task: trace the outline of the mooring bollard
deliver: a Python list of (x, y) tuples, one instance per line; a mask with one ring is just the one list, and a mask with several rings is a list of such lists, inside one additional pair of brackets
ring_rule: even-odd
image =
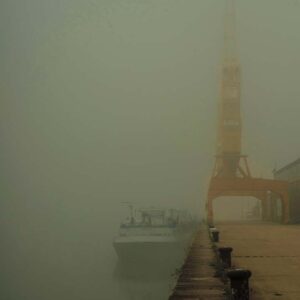
[(231, 253), (233, 249), (230, 247), (221, 247), (218, 249), (219, 251), (220, 258), (223, 264), (224, 268), (230, 268), (231, 266)]
[(211, 228), (210, 230), (213, 243), (214, 242), (219, 242), (219, 232), (216, 228)]
[(216, 229), (215, 227), (209, 227), (209, 233), (211, 240), (212, 238), (212, 234), (213, 230), (217, 230)]
[(243, 269), (235, 269), (227, 272), (227, 276), (228, 276), (231, 282), (231, 292), (232, 300), (249, 300), (249, 279), (251, 276), (251, 271)]

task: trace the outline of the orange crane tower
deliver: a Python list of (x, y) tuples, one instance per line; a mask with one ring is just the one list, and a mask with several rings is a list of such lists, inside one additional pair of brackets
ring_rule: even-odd
[(240, 102), (241, 78), (240, 65), (237, 57), (235, 33), (235, 18), (233, 2), (232, 1), (228, 3), (227, 13), (225, 23), (225, 29), (224, 52), (222, 68), (221, 91), (219, 107), (218, 136), (216, 153), (217, 151), (216, 170), (215, 168), (216, 175), (224, 177), (235, 177), (239, 172), (244, 175), (251, 176), (243, 171), (239, 164), (241, 156), (241, 136), (242, 130), (240, 108)]
[(262, 200), (263, 216), (267, 214), (266, 210), (268, 198), (268, 194), (272, 192), (278, 195), (281, 200), (282, 206), (282, 222), (287, 223), (289, 218), (288, 182), (283, 181), (254, 178), (251, 175), (246, 156), (241, 153), (242, 143), (241, 96), (241, 69), (237, 53), (236, 31), (235, 24), (235, 0), (227, 0), (227, 8), (225, 22), (225, 36), (224, 43), (223, 60), (221, 72), (221, 88), (218, 117), (218, 123), (217, 144), (215, 165), (208, 189), (207, 202), (207, 221), (213, 224), (213, 200), (218, 197), (223, 196), (251, 196)]

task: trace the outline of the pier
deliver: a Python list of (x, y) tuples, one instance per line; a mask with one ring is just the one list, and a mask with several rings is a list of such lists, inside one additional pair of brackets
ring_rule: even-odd
[(300, 299), (300, 225), (284, 225), (272, 223), (221, 223), (216, 225), (220, 232), (220, 242), (218, 246), (230, 245), (233, 249), (232, 256), (233, 268), (243, 268), (251, 270), (252, 274), (250, 281), (251, 292), (250, 290), (251, 299), (256, 300), (266, 299), (267, 300), (279, 299), (292, 300)]
[[(251, 271), (251, 278), (249, 278), (249, 298), (240, 298), (241, 299), (262, 300), (271, 300), (280, 299), (291, 300), (300, 299), (300, 225), (285, 225), (273, 223), (231, 222), (233, 223), (217, 223), (216, 226), (219, 232), (219, 242), (209, 242), (208, 235), (203, 228), (200, 229), (194, 244), (187, 256), (186, 261), (181, 270), (181, 274), (178, 278), (178, 282), (170, 299), (239, 299), (239, 298), (230, 298), (230, 281), (226, 276), (229, 270), (242, 269)], [(231, 257), (232, 261), (232, 265), (223, 274), (218, 271), (218, 264), (217, 249), (222, 247), (229, 247), (233, 248)], [(200, 271), (198, 273), (188, 272), (192, 270)], [(199, 280), (192, 280), (195, 276)], [(225, 274), (225, 278), (221, 277)]]
[(217, 268), (216, 270), (217, 260), (215, 244), (211, 241), (207, 227), (203, 225), (199, 229), (191, 246), (188, 252), (185, 262), (180, 270), (178, 280), (173, 292), (169, 299), (172, 300), (197, 299), (206, 299), (219, 300), (224, 299), (226, 285), (217, 277)]

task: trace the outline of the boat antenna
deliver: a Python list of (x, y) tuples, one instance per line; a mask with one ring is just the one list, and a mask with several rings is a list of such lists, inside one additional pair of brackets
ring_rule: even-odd
[(133, 218), (133, 204), (130, 202), (124, 201), (126, 202), (122, 202), (122, 204), (124, 204), (128, 205), (130, 212), (131, 221)]

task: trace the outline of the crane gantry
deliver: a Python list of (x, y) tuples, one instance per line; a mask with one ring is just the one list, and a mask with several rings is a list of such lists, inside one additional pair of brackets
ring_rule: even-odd
[(242, 130), (241, 107), (241, 68), (238, 56), (236, 33), (236, 27), (235, 0), (227, 0), (227, 5), (224, 28), (225, 28), (223, 58), (221, 69), (221, 77), (220, 98), (218, 112), (218, 125), (216, 154), (214, 170), (209, 184), (206, 207), (207, 209), (207, 222), (213, 223), (213, 200), (218, 197), (223, 196), (252, 196), (262, 201), (263, 217), (267, 214), (267, 203), (270, 192), (275, 193), (281, 199), (282, 207), (282, 222), (287, 223), (289, 219), (288, 183), (284, 181), (256, 178), (252, 177), (247, 160), (247, 156), (242, 154)]

